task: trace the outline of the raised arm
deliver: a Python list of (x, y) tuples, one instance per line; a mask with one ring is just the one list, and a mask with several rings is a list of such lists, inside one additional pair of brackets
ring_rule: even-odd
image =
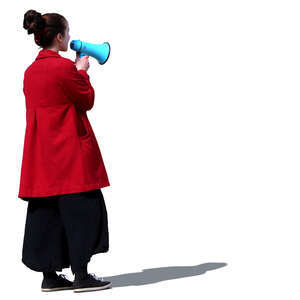
[(93, 107), (95, 94), (92, 86), (89, 79), (89, 76), (85, 70), (77, 70), (76, 66), (75, 66), (74, 62), (69, 59), (65, 59), (63, 67), (61, 71), (61, 79), (60, 81), (62, 88), (71, 102), (73, 102), (76, 107), (81, 110), (86, 111), (90, 110)]

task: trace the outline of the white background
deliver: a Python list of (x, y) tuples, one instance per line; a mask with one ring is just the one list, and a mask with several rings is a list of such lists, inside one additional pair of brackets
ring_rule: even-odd
[[(89, 73), (95, 92), (95, 104), (88, 116), (98, 141), (111, 185), (102, 189), (108, 211), (110, 240), (110, 252), (93, 256), (87, 270), (112, 281), (113, 288), (109, 290), (85, 293), (84, 297), (108, 299), (244, 299), (299, 299), (299, 213), (300, 149), (299, 136), (300, 22), (298, 1), (213, 1), (53, 1), (6, 1), (1, 14), (1, 139), (1, 288), (11, 296), (40, 298), (41, 273), (30, 270), (21, 261), (21, 257), (27, 202), (17, 198), (25, 129), (25, 100), (22, 89), (24, 71), (33, 61), (40, 50), (23, 26), (23, 16), (30, 8), (42, 13), (55, 12), (64, 15), (69, 22), (71, 39), (79, 39), (93, 43), (110, 42), (112, 55), (103, 67), (91, 56)], [(47, 294), (49, 300), (75, 296), (71, 290)], [(68, 52), (59, 52), (62, 56), (75, 59), (75, 52), (69, 48)], [(70, 269), (64, 269), (63, 273), (73, 279)]]

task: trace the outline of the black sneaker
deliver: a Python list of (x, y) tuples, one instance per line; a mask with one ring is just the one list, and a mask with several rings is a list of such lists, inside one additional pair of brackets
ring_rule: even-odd
[(60, 274), (56, 276), (58, 277), (50, 278), (44, 278), (42, 282), (41, 289), (42, 291), (46, 292), (53, 291), (64, 290), (73, 289), (73, 282), (67, 279), (65, 274)]
[(93, 291), (105, 289), (111, 287), (111, 282), (107, 281), (105, 281), (96, 276), (94, 273), (88, 273), (86, 277), (84, 279), (80, 279), (80, 280), (75, 279), (73, 283), (73, 291), (76, 292), (80, 292)]

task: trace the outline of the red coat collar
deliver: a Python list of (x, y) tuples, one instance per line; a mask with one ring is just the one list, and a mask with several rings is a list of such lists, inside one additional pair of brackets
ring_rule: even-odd
[(48, 49), (43, 49), (41, 50), (40, 50), (35, 60), (49, 57), (61, 57), (61, 55), (56, 52), (56, 51)]

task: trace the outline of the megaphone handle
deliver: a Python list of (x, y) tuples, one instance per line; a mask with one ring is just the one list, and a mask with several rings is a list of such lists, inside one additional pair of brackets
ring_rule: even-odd
[(79, 56), (80, 58), (86, 55), (88, 55), (83, 52), (77, 51), (81, 54)]

